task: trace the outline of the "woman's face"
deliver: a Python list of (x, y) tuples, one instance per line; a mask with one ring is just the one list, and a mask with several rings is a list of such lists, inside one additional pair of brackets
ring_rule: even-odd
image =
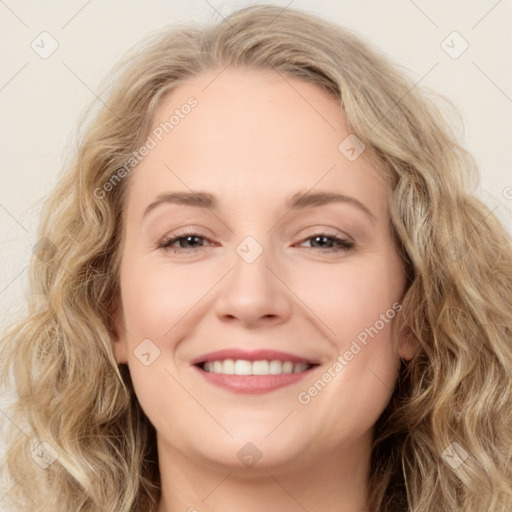
[[(311, 83), (268, 71), (229, 68), (202, 74), (176, 88), (158, 108), (148, 140), (148, 153), (131, 175), (126, 202), (126, 222), (120, 279), (122, 306), (118, 318), (121, 328), (113, 346), (118, 362), (127, 363), (140, 404), (157, 431), (160, 450), (212, 465), (297, 467), (325, 456), (368, 452), (375, 423), (391, 397), (402, 357), (409, 359), (414, 352), (410, 341), (393, 342), (393, 317), (398, 313), (407, 280), (391, 238), (386, 182), (364, 163), (364, 154), (351, 135), (337, 100)], [(304, 193), (309, 197), (290, 207)]]

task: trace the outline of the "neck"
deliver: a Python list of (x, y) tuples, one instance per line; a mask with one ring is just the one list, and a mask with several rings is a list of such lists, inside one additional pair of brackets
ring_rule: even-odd
[(342, 512), (368, 512), (367, 493), (372, 436), (371, 430), (363, 437), (347, 446), (316, 457), (314, 461), (294, 459), (286, 463), (266, 466), (259, 463), (250, 469), (237, 466), (222, 466), (186, 455), (176, 450), (157, 436), (162, 493), (157, 512), (212, 512), (221, 510), (225, 512), (259, 512), (266, 509), (287, 512), (336, 510)]

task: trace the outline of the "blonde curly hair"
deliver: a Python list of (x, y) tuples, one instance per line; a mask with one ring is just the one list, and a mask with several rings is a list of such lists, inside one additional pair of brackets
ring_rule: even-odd
[(313, 82), (338, 99), (351, 131), (366, 145), (365, 155), (390, 182), (389, 207), (394, 239), (409, 281), (396, 323), (411, 330), (421, 346), (414, 358), (402, 366), (394, 394), (376, 425), (369, 490), (370, 509), (375, 512), (510, 512), (512, 506), (512, 249), (508, 232), (471, 191), (479, 176), (473, 157), (460, 145), (440, 107), (400, 69), (350, 31), (305, 12), (261, 4), (236, 11), (221, 22), (202, 27), (184, 25), (169, 27), (133, 48), (104, 85), (104, 101), (84, 131), (75, 154), (43, 210), (35, 254), (30, 263), (30, 292), (27, 315), (8, 327), (1, 340), (0, 369), (4, 388), (12, 371), (18, 398), (7, 407), (7, 451), (2, 469), (12, 488), (6, 497), (19, 511), (120, 512), (147, 512), (158, 502), (160, 489), (155, 430), (137, 402), (127, 366), (117, 364), (112, 351), (113, 314), (119, 303), (119, 270), (124, 199), (127, 179), (122, 179), (100, 198), (98, 192), (129, 159), (147, 137), (155, 110), (168, 92), (205, 70), (237, 66), (269, 69)]

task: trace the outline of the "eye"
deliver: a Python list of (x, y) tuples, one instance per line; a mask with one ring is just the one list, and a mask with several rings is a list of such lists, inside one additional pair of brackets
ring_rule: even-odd
[[(158, 247), (165, 250), (169, 250), (174, 248), (174, 253), (179, 252), (188, 252), (195, 251), (199, 247), (203, 246), (202, 244), (198, 246), (197, 243), (198, 240), (205, 240), (207, 239), (198, 233), (184, 233), (177, 236), (174, 235), (163, 239), (159, 242)], [(190, 248), (185, 246), (188, 244), (192, 244), (194, 247)], [(178, 246), (172, 247), (178, 241)]]
[[(346, 252), (353, 248), (354, 244), (347, 239), (341, 238), (334, 234), (326, 233), (319, 233), (307, 238), (301, 243), (311, 240), (315, 241), (315, 245), (319, 242), (321, 246), (327, 242), (329, 245), (334, 244), (338, 246), (333, 248), (331, 247), (318, 247), (323, 252)], [(313, 249), (316, 247), (308, 247)]]
[[(174, 249), (173, 253), (184, 252), (193, 252), (205, 245), (202, 241), (207, 241), (207, 238), (198, 233), (192, 232), (190, 233), (183, 233), (180, 235), (172, 235), (163, 239), (159, 242), (157, 247), (167, 251)], [(321, 247), (310, 246), (305, 248), (312, 249), (318, 249), (322, 252), (326, 253), (337, 252), (347, 252), (354, 247), (354, 243), (347, 239), (341, 238), (334, 234), (326, 233), (319, 233), (305, 239), (301, 244), (310, 240)], [(325, 247), (326, 243), (332, 247)]]

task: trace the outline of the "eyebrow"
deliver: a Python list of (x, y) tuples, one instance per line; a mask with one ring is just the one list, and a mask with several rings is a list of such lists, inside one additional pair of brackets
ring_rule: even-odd
[[(373, 222), (377, 220), (375, 215), (362, 203), (356, 198), (342, 194), (329, 192), (309, 192), (299, 191), (291, 196), (285, 203), (288, 209), (297, 209), (301, 210), (325, 205), (335, 203), (345, 203), (353, 205), (370, 217)], [(146, 207), (143, 214), (143, 218), (147, 216), (149, 212), (161, 205), (166, 204), (173, 204), (203, 208), (217, 211), (219, 203), (217, 197), (211, 193), (197, 191), (199, 192), (168, 192), (158, 195), (154, 201)]]

